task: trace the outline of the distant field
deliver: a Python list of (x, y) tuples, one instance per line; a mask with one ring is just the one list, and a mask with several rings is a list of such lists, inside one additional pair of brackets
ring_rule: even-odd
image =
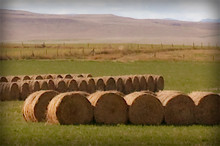
[(16, 43), (17, 44), (2, 43), (0, 48), (0, 59), (6, 59), (4, 60), (11, 59), (75, 59), (98, 60), (108, 60), (129, 61), (133, 60), (136, 61), (143, 60), (141, 61), (152, 60), (180, 60), (211, 61), (220, 61), (220, 46), (204, 46), (203, 44), (199, 45), (187, 45), (181, 44), (183, 45), (165, 44), (132, 44), (70, 44), (66, 43), (58, 44), (48, 44), (43, 42), (42, 44), (38, 44), (30, 43), (32, 44)]

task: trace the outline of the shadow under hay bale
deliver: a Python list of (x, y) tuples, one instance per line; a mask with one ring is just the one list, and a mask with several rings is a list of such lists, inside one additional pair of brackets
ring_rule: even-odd
[(154, 95), (142, 92), (133, 92), (133, 93), (126, 95), (124, 98), (129, 106), (129, 110), (128, 114), (129, 118), (129, 121), (134, 124), (142, 124), (157, 125), (161, 124), (163, 120), (164, 116), (164, 110), (162, 105), (159, 99), (154, 96)]
[(20, 95), (19, 88), (17, 84), (13, 82), (13, 83), (8, 82), (6, 83), (0, 83), (0, 95), (1, 101), (17, 100), (18, 100)]
[(205, 124), (209, 125), (220, 124), (220, 96), (217, 94), (209, 92), (201, 92), (197, 91), (199, 92), (193, 92), (188, 95), (192, 98), (196, 105), (195, 112), (196, 123), (199, 124)]
[(100, 124), (122, 124), (127, 123), (128, 117), (128, 113), (127, 115), (128, 109), (128, 107), (125, 100), (123, 98), (124, 95), (120, 92), (114, 91), (97, 91), (89, 96), (88, 99), (94, 107), (94, 117), (96, 122)]
[(23, 109), (23, 115), (26, 121), (39, 122), (47, 121), (46, 120), (46, 116), (47, 108), (49, 103), (52, 99), (54, 97), (58, 94), (58, 92), (51, 90), (47, 90), (43, 91), (39, 91), (35, 92), (30, 95), (29, 95), (24, 104)]
[(67, 125), (72, 124), (87, 124), (91, 122), (93, 118), (93, 108), (91, 104), (86, 97), (88, 96), (88, 94), (84, 92), (78, 91), (74, 92), (61, 93), (52, 99), (48, 106), (47, 117), (47, 121), (48, 123), (59, 124), (63, 124)]
[(161, 102), (163, 105), (165, 109), (165, 120), (166, 124), (171, 125), (187, 125), (194, 124), (195, 122), (194, 114), (195, 106), (195, 105), (193, 101), (189, 96), (177, 91), (161, 91), (157, 93), (157, 97)]

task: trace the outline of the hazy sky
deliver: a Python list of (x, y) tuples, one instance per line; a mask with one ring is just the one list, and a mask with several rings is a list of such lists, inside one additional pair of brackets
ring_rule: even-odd
[(199, 21), (202, 19), (210, 18), (213, 19), (218, 19), (220, 18), (219, 14), (220, 0), (0, 0), (1, 4), (0, 8), (7, 9), (25, 10), (33, 12), (43, 13), (62, 14), (113, 14), (117, 15), (122, 16), (137, 18), (157, 18), (161, 19), (168, 18), (191, 21)]

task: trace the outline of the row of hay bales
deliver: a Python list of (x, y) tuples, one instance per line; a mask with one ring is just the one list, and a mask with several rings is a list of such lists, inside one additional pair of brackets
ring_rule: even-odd
[(29, 94), (30, 94), (36, 91), (43, 90), (54, 90), (61, 93), (63, 92), (78, 91), (84, 91), (89, 93), (93, 93), (97, 91), (98, 90), (103, 91), (116, 90), (121, 92), (125, 94), (128, 94), (137, 91), (148, 90), (153, 92), (161, 90), (163, 90), (164, 86), (164, 80), (162, 76), (156, 75), (129, 75), (124, 76), (116, 76), (90, 77), (86, 77), (88, 78), (83, 77), (79, 78), (80, 77), (69, 79), (53, 79), (33, 80), (29, 80), (13, 82), (8, 82), (0, 83), (0, 99), (1, 101), (8, 100), (25, 100)]
[(80, 91), (61, 93), (51, 90), (44, 91), (39, 91), (32, 94), (26, 99), (23, 108), (23, 116), (26, 121), (39, 122), (45, 122), (55, 124), (88, 124), (94, 122), (98, 124), (127, 124), (125, 123), (148, 125), (157, 125), (161, 124), (176, 125), (206, 124), (211, 125), (216, 124), (220, 124), (220, 96), (217, 94), (206, 92), (194, 92), (188, 95), (182, 93), (177, 91), (161, 91), (156, 94), (150, 91), (144, 91), (134, 92), (127, 95), (117, 91), (100, 91), (90, 94)]
[(80, 78), (80, 77), (84, 78), (91, 77), (93, 76), (90, 74), (43, 74), (41, 75), (28, 75), (12, 76), (0, 76), (0, 82), (16, 82), (20, 81), (35, 80), (53, 79), (70, 79), (78, 77)]

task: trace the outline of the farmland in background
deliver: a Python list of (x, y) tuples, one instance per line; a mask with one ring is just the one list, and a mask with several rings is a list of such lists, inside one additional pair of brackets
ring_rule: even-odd
[(220, 47), (216, 45), (216, 46), (205, 45), (201, 43), (200, 45), (196, 44), (188, 45), (181, 44), (183, 45), (165, 44), (132, 44), (71, 44), (67, 43), (57, 44), (48, 44), (44, 42), (40, 44), (26, 43), (1, 43), (0, 48), (0, 58), (5, 60), (10, 59), (75, 59), (98, 60), (111, 60), (126, 61), (149, 60), (184, 60), (207, 61), (220, 61)]

